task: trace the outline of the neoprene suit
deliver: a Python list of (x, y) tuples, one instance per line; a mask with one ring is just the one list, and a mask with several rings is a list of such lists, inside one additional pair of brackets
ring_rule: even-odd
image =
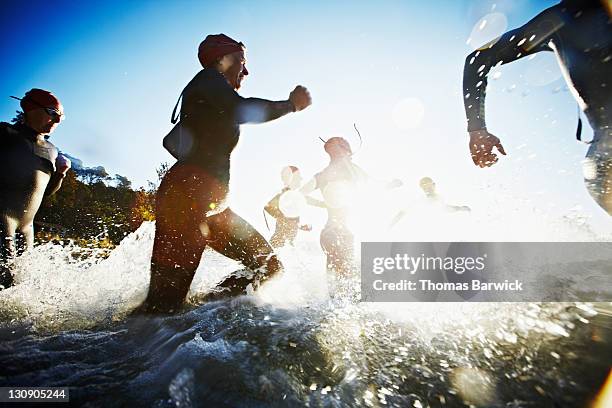
[[(326, 168), (315, 176), (316, 188), (320, 189), (325, 201), (328, 214), (327, 222), (320, 236), (320, 243), (326, 257), (327, 270), (343, 276), (348, 276), (354, 263), (354, 236), (347, 224), (350, 202), (346, 202), (346, 198), (350, 199), (350, 192), (354, 191), (359, 183), (365, 181), (367, 177), (364, 171), (349, 160), (349, 158), (333, 159)], [(349, 191), (348, 197), (343, 195)]]
[(263, 209), (276, 219), (275, 231), (270, 239), (270, 244), (275, 248), (284, 246), (287, 243), (293, 245), (294, 241), (297, 236), (299, 228), (300, 217), (286, 217), (280, 209), (279, 205), (281, 196), (286, 192), (290, 190), (287, 186), (281, 192), (273, 197)]
[(0, 152), (3, 159), (3, 170), (0, 174), (0, 285), (5, 288), (13, 285), (13, 277), (11, 271), (13, 258), (27, 248), (32, 248), (34, 241), (33, 222), (44, 196), (53, 194), (60, 188), (63, 178), (61, 174), (55, 172), (55, 163), (58, 153), (56, 147), (24, 124), (17, 124), (13, 125), (2, 122), (0, 126)]
[(594, 139), (588, 151), (584, 166), (585, 182), (590, 193), (600, 206), (612, 214), (612, 57), (612, 26), (609, 15), (599, 0), (566, 1), (545, 10), (523, 26), (506, 33), (493, 43), (485, 45), (467, 57), (464, 70), (464, 99), (469, 131), (485, 129), (485, 101), (488, 71), (495, 65), (508, 63), (540, 51), (554, 51), (568, 83), (594, 131)]
[[(261, 99), (240, 97), (216, 69), (205, 68), (196, 75), (183, 91), (183, 103), (181, 111), (181, 121), (193, 139), (193, 147), (187, 157), (178, 161), (163, 178), (156, 196), (156, 228), (151, 267), (151, 282), (144, 310), (151, 312), (172, 312), (179, 308), (184, 301), (203, 252), (207, 246), (228, 257), (241, 262), (258, 276), (252, 278), (231, 276), (218, 285), (220, 289), (227, 289), (218, 296), (230, 296), (242, 294), (250, 283), (256, 283), (279, 272), (283, 268), (267, 241), (248, 223), (226, 206), (225, 202), (228, 191), (230, 172), (230, 156), (239, 139), (239, 125), (243, 123), (261, 123), (275, 119), (295, 110), (289, 101), (274, 102)], [(207, 299), (213, 299), (218, 295), (212, 294)]]

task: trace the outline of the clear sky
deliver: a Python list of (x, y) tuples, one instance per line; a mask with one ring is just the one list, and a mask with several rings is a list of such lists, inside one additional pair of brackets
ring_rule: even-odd
[[(173, 162), (160, 143), (170, 127), (170, 113), (183, 87), (199, 69), (197, 47), (206, 34), (222, 32), (246, 43), (249, 72), (240, 94), (271, 99), (285, 99), (296, 84), (306, 85), (315, 101), (309, 109), (266, 124), (244, 126), (232, 163), (232, 207), (261, 227), (261, 207), (281, 187), (279, 172), (287, 163), (299, 166), (307, 178), (325, 166), (327, 159), (319, 139), (342, 134), (355, 145), (359, 144), (351, 126), (356, 122), (365, 139), (354, 160), (376, 177), (403, 179), (408, 194), (416, 194), (416, 183), (422, 176), (431, 176), (449, 197), (471, 204), (488, 195), (505, 194), (512, 208), (514, 200), (563, 215), (576, 206), (599, 226), (610, 232), (612, 223), (588, 196), (582, 180), (581, 163), (587, 148), (574, 140), (578, 107), (566, 87), (551, 52), (503, 66), (489, 86), (487, 109), (489, 130), (501, 137), (509, 155), (489, 170), (476, 169), (469, 158), (461, 86), (464, 58), (475, 47), (511, 28), (519, 26), (555, 1), (502, 0), (446, 1), (314, 1), (292, 2), (268, 1), (122, 1), (89, 2), (37, 1), (4, 3), (0, 23), (0, 51), (4, 59), (0, 81), (0, 118), (10, 120), (19, 104), (7, 96), (21, 95), (34, 86), (53, 91), (63, 102), (67, 117), (51, 139), (62, 150), (83, 160), (86, 166), (104, 165), (109, 173), (126, 175), (137, 186), (155, 179), (155, 169), (162, 161)], [(588, 139), (592, 133), (587, 124), (584, 136)]]

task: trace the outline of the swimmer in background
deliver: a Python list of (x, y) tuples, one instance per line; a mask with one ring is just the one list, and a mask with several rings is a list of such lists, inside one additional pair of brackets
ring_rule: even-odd
[[(296, 166), (286, 166), (281, 172), (281, 178), (284, 185), (283, 189), (270, 200), (263, 210), (275, 218), (276, 222), (275, 230), (270, 240), (271, 247), (276, 248), (289, 244), (293, 246), (299, 230), (306, 231), (311, 231), (313, 226), (306, 224), (300, 225), (299, 207), (303, 197), (298, 190), (302, 185), (302, 177), (299, 170)], [(315, 200), (308, 197), (305, 200)]]
[(328, 271), (344, 277), (349, 275), (353, 264), (354, 242), (354, 234), (348, 227), (347, 222), (350, 204), (346, 198), (347, 192), (355, 189), (367, 179), (366, 173), (358, 166), (352, 162), (352, 150), (348, 141), (341, 137), (332, 137), (325, 142), (324, 148), (330, 159), (329, 165), (320, 172), (316, 174), (312, 180), (303, 187), (302, 192), (308, 194), (316, 190), (320, 190), (325, 202), (323, 207), (327, 209), (328, 216), (326, 224), (320, 234), (320, 244), (326, 256), (326, 266)]
[[(315, 175), (313, 179), (304, 186), (301, 192), (308, 194), (319, 189), (324, 199), (322, 203), (308, 203), (313, 205), (327, 209), (328, 217), (326, 224), (320, 235), (320, 244), (326, 256), (326, 265), (328, 272), (333, 272), (339, 276), (349, 276), (354, 264), (354, 235), (348, 224), (348, 220), (351, 208), (355, 203), (351, 202), (358, 190), (366, 185), (369, 179), (367, 173), (352, 161), (353, 152), (347, 140), (341, 137), (333, 137), (325, 141), (324, 148), (330, 159), (329, 165), (320, 172)], [(385, 185), (386, 189), (399, 187), (402, 183), (398, 180), (393, 180)]]
[[(419, 181), (419, 185), (425, 195), (428, 205), (439, 207), (448, 212), (469, 212), (472, 210), (467, 206), (459, 206), (446, 204), (441, 196), (437, 193), (435, 182), (429, 177), (424, 177)], [(407, 208), (399, 212), (393, 219), (390, 225), (393, 226), (399, 222), (409, 211)]]

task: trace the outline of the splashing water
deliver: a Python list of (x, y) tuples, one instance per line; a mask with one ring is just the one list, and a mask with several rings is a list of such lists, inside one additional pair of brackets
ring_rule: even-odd
[[(16, 287), (0, 292), (0, 364), (3, 368), (0, 385), (71, 386), (71, 400), (96, 406), (368, 406), (437, 407), (492, 406), (581, 406), (591, 395), (611, 356), (610, 305), (513, 303), (509, 304), (480, 304), (358, 303), (357, 280), (339, 284), (342, 295), (329, 299), (323, 257), (315, 241), (302, 241), (278, 251), (287, 272), (265, 286), (255, 295), (196, 306), (183, 314), (166, 317), (125, 318), (126, 314), (143, 300), (148, 288), (148, 269), (155, 225), (146, 222), (107, 257), (95, 250), (49, 244), (38, 246), (17, 261)], [(190, 297), (193, 303), (225, 275), (240, 266), (208, 250), (191, 286)], [(547, 231), (558, 233), (561, 223)]]

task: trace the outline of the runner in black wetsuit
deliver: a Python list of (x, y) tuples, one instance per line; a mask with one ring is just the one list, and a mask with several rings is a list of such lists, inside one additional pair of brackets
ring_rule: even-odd
[(171, 312), (177, 310), (183, 303), (204, 249), (208, 246), (229, 258), (241, 261), (256, 277), (231, 276), (218, 285), (223, 293), (211, 293), (207, 299), (242, 294), (250, 283), (256, 283), (279, 272), (282, 267), (269, 244), (253, 227), (227, 207), (225, 202), (228, 191), (230, 171), (230, 156), (239, 139), (239, 125), (243, 123), (260, 123), (278, 118), (288, 113), (304, 109), (311, 104), (310, 96), (305, 88), (299, 86), (289, 95), (289, 100), (276, 102), (261, 99), (240, 97), (236, 92), (244, 76), (248, 74), (245, 64), (244, 45), (222, 34), (207, 36), (200, 46), (199, 58), (204, 68), (184, 88), (181, 121), (185, 130), (193, 138), (190, 151), (172, 167), (162, 180), (156, 196), (156, 230), (151, 265), (151, 279), (148, 297), (140, 310), (148, 312)]
[(470, 138), (470, 149), (474, 163), (482, 168), (493, 165), (499, 159), (491, 149), (496, 146), (500, 153), (506, 154), (498, 138), (487, 131), (485, 121), (485, 101), (487, 82), (487, 74), (493, 66), (510, 62), (541, 51), (554, 51), (569, 85), (594, 131), (594, 139), (588, 151), (584, 165), (585, 182), (590, 193), (600, 206), (612, 215), (612, 91), (612, 25), (610, 19), (610, 6), (604, 6), (605, 1), (595, 0), (572, 0), (562, 2), (542, 12), (522, 27), (508, 32), (493, 42), (467, 56), (464, 71), (464, 100)]
[(285, 193), (292, 191), (300, 195), (296, 190), (301, 187), (302, 179), (298, 168), (294, 166), (288, 166), (282, 170), (281, 176), (285, 185), (281, 192), (275, 195), (265, 206), (264, 210), (276, 219), (275, 231), (270, 239), (270, 243), (274, 248), (281, 247), (287, 244), (293, 245), (298, 233), (298, 230), (311, 231), (311, 226), (306, 224), (300, 226), (300, 216), (287, 216), (283, 211), (281, 201)]
[(44, 196), (54, 194), (60, 187), (63, 179), (70, 166), (70, 161), (60, 154), (53, 144), (46, 140), (55, 129), (63, 117), (63, 107), (57, 98), (50, 92), (39, 89), (32, 89), (25, 94), (20, 103), (23, 111), (15, 124), (0, 122), (0, 155), (3, 161), (2, 172), (0, 172), (0, 290), (13, 285), (12, 265), (15, 255), (33, 246), (34, 240), (33, 222)]

